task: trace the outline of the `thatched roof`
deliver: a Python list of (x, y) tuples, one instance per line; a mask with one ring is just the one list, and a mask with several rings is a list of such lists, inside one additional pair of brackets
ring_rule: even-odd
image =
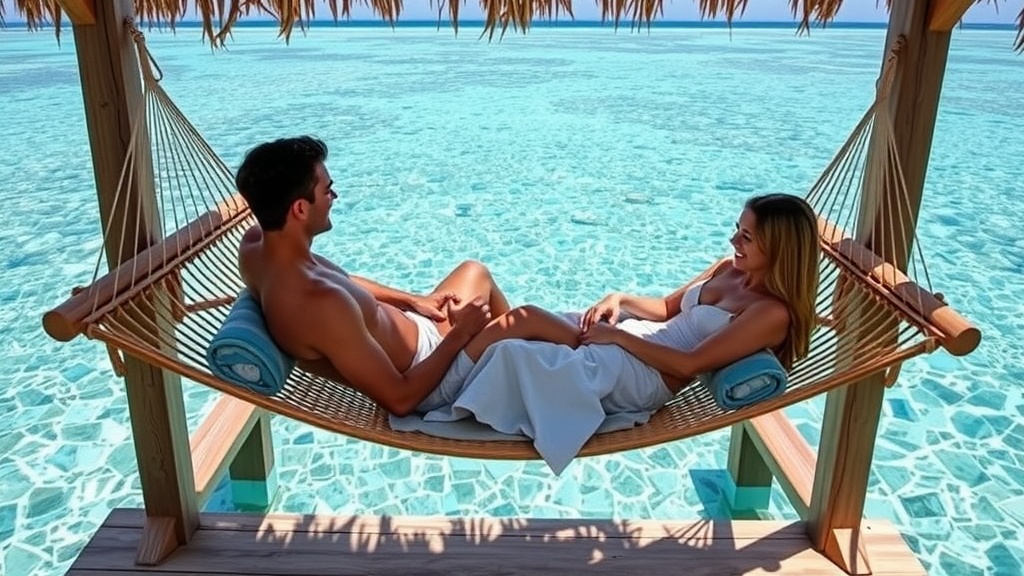
[[(220, 0), (215, 2), (208, 0), (135, 0), (138, 19), (145, 25), (168, 25), (172, 27), (190, 14), (189, 5), (193, 6), (191, 13), (198, 15), (203, 25), (203, 36), (216, 45), (223, 45), (236, 21), (251, 14), (269, 15), (278, 21), (281, 35), (288, 41), (295, 26), (304, 31), (315, 16), (317, 8), (326, 5), (334, 20), (350, 18), (353, 6), (369, 7), (385, 21), (395, 24), (401, 15), (403, 0)], [(510, 28), (516, 31), (527, 31), (533, 19), (552, 19), (565, 16), (573, 18), (573, 0), (478, 0), (485, 18), (485, 34), (491, 37), (498, 29), (503, 34)], [(631, 26), (646, 26), (663, 15), (663, 0), (593, 0), (600, 7), (602, 21), (611, 21), (617, 26), (628, 20)], [(807, 31), (813, 23), (826, 24), (835, 18), (844, 0), (789, 0), (799, 31)], [(26, 18), (30, 30), (52, 23), (59, 37), (62, 21), (62, 11), (58, 0), (14, 0), (16, 10)], [(696, 0), (702, 18), (724, 17), (730, 24), (746, 10), (749, 0)], [(467, 0), (430, 0), (431, 7), (437, 9), (439, 21), (446, 13), (457, 33), (462, 7)], [(1017, 16), (1018, 33), (1014, 48), (1024, 52), (1024, 8)], [(4, 4), (0, 1), (0, 25), (4, 22)], [(996, 0), (974, 0), (978, 3), (991, 3)]]

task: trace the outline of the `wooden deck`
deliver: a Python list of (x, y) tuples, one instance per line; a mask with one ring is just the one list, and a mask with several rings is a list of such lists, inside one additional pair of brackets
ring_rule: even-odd
[[(68, 574), (77, 576), (163, 574), (269, 575), (428, 574), (533, 574), (544, 573), (671, 574), (676, 575), (775, 574), (832, 575), (844, 573), (809, 547), (802, 523), (758, 521), (700, 521), (678, 522), (647, 521), (496, 519), (228, 514), (202, 514), (200, 528), (189, 545), (176, 551), (160, 567), (135, 566), (134, 561), (144, 518), (142, 510), (114, 510), (73, 564)], [(866, 521), (864, 531), (869, 562), (875, 575), (925, 575), (924, 569), (889, 522)]]

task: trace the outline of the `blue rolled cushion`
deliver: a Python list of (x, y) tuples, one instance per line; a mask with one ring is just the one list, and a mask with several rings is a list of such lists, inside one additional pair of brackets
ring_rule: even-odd
[(715, 371), (701, 375), (700, 379), (712, 395), (717, 405), (726, 410), (734, 410), (781, 395), (787, 385), (787, 373), (774, 354), (766, 350), (762, 350)]
[(229, 312), (223, 324), (212, 340), (206, 352), (206, 359), (211, 372), (219, 378), (264, 395), (273, 395), (281, 391), (296, 362), (279, 349), (268, 332), (259, 303), (247, 290), (243, 290)]

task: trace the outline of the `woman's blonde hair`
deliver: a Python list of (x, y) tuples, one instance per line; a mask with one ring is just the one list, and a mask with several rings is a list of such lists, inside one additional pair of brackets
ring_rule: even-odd
[(816, 325), (816, 301), (819, 279), (819, 262), (820, 254), (817, 216), (809, 204), (800, 197), (787, 194), (769, 194), (750, 198), (745, 205), (756, 218), (755, 240), (768, 257), (768, 272), (765, 279), (765, 287), (773, 295), (786, 303), (790, 311), (791, 319), (786, 339), (777, 350), (780, 362), (789, 370), (796, 361), (808, 355), (811, 334)]

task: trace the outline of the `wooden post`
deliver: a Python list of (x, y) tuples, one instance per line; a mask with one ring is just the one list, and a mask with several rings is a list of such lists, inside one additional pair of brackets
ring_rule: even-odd
[(728, 457), (728, 469), (735, 483), (735, 493), (730, 503), (733, 518), (757, 518), (755, 511), (759, 509), (766, 509), (770, 503), (770, 497), (773, 475), (770, 468), (753, 441), (744, 421), (732, 425)]
[[(104, 229), (112, 222), (111, 234), (105, 246), (108, 264), (112, 268), (163, 237), (156, 202), (150, 157), (144, 153), (136, 157), (132, 180), (129, 184), (132, 201), (115, 207), (114, 200), (124, 160), (129, 150), (134, 113), (142, 99), (140, 74), (134, 43), (124, 26), (124, 18), (133, 16), (133, 0), (88, 3), (95, 14), (95, 24), (74, 23), (73, 30), (80, 71), (102, 225)], [(126, 361), (125, 383), (147, 520), (137, 559), (140, 564), (156, 564), (178, 546), (186, 543), (199, 523), (180, 377), (129, 357)], [(121, 222), (130, 222), (124, 238), (120, 238)]]
[[(940, 11), (928, 0), (907, 0), (892, 3), (884, 59), (900, 36), (904, 36), (905, 44), (899, 55), (898, 67), (888, 102), (890, 116), (894, 122), (894, 136), (908, 195), (910, 218), (900, 223), (884, 207), (893, 203), (865, 197), (859, 217), (858, 239), (888, 261), (905, 271), (912, 247), (910, 243), (919, 212), (950, 37), (950, 30), (930, 31), (929, 13), (943, 13), (943, 21), (951, 21), (947, 1)], [(884, 389), (881, 373), (828, 393), (811, 502), (809, 535), (816, 548), (850, 574), (865, 574), (871, 571), (859, 532)], [(877, 226), (889, 226), (896, 243), (876, 243)], [(885, 154), (881, 139), (873, 138), (871, 154)], [(956, 0), (962, 13), (970, 3)]]
[(812, 493), (808, 530), (814, 546), (849, 574), (869, 574), (871, 571), (859, 532), (884, 388), (883, 379), (879, 376), (846, 386), (829, 393), (826, 398), (826, 406)]
[(274, 470), (275, 461), (272, 445), (270, 414), (262, 410), (260, 416), (229, 467), (233, 503), (238, 509), (258, 511), (267, 511), (276, 491), (276, 476)]

